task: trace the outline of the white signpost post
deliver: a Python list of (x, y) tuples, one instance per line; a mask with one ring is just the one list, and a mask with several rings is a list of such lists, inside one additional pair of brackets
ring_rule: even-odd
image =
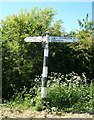
[(44, 44), (44, 55), (43, 66), (42, 77), (42, 81), (41, 96), (41, 97), (44, 102), (46, 98), (46, 91), (47, 83), (48, 69), (48, 54), (49, 52), (48, 47), (48, 43), (51, 42), (76, 42), (79, 40), (77, 38), (67, 37), (59, 36), (61, 37), (53, 36), (49, 36), (47, 32), (45, 37), (37, 36), (39, 37), (26, 37), (24, 40), (27, 42), (43, 42)]

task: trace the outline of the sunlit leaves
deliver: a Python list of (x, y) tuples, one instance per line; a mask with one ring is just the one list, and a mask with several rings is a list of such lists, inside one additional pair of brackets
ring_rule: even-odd
[[(12, 95), (20, 89), (23, 89), (23, 86), (27, 86), (28, 83), (28, 85), (33, 87), (34, 85), (35, 84), (33, 79), (36, 74), (40, 74), (41, 76), (42, 68), (42, 63), (43, 55), (42, 57), (43, 50), (42, 45), (38, 43), (25, 43), (24, 39), (29, 36), (44, 36), (46, 31), (50, 30), (50, 29), (54, 28), (54, 32), (51, 33), (53, 36), (54, 34), (59, 35), (64, 31), (62, 30), (61, 29), (61, 22), (57, 22), (55, 21), (53, 27), (52, 24), (55, 13), (55, 10), (51, 9), (53, 8), (38, 9), (37, 7), (32, 10), (29, 11), (25, 10), (21, 10), (19, 14), (17, 15), (15, 15), (7, 16), (5, 20), (2, 21), (2, 30), (1, 28), (3, 44), (2, 46), (3, 56), (3, 97), (6, 98), (10, 97)], [(8, 89), (10, 90), (11, 87), (11, 93), (10, 91), (8, 95)], [(30, 89), (28, 88), (27, 88), (28, 90)]]

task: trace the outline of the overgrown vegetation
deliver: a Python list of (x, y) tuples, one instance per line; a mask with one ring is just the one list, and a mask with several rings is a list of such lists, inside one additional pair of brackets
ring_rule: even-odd
[[(47, 99), (51, 108), (54, 107), (58, 108), (56, 109), (61, 109), (65, 111), (78, 111), (82, 112), (80, 111), (88, 112), (92, 111), (92, 106), (93, 108), (92, 103), (93, 101), (92, 94), (91, 94), (93, 90), (92, 80), (89, 86), (87, 83), (87, 80), (85, 75), (84, 74), (83, 72), (81, 77), (76, 74), (73, 72), (69, 74), (68, 74), (65, 76), (61, 74), (57, 75), (54, 76), (53, 84), (52, 82), (50, 83), (52, 83), (48, 90), (48, 92)], [(58, 79), (56, 78), (57, 76), (58, 78)]]
[(50, 43), (49, 46), (50, 51), (49, 56), (49, 73), (47, 93), (47, 107), (49, 110), (53, 110), (76, 111), (80, 111), (91, 112), (94, 108), (94, 101), (93, 99), (94, 95), (93, 90), (94, 68), (94, 46), (92, 40), (92, 29), (93, 31), (92, 23), (89, 19), (88, 14), (87, 14), (85, 19), (81, 20), (78, 20), (79, 26), (82, 28), (78, 31), (73, 31), (68, 34), (65, 33), (61, 26), (63, 22), (61, 20), (53, 21), (54, 16), (56, 12), (51, 8), (46, 8), (43, 10), (36, 8), (30, 11), (21, 11), (19, 15), (7, 16), (5, 20), (2, 21), (2, 30), (1, 28), (3, 44), (2, 45), (2, 62), (3, 68), (2, 72), (3, 80), (3, 102), (8, 100), (11, 107), (17, 107), (17, 109), (25, 109), (32, 106), (37, 110), (42, 110), (40, 95), (41, 79), (41, 74), (42, 68), (43, 50), (42, 45), (38, 43), (25, 43), (24, 38), (28, 36), (44, 36), (46, 31), (49, 31), (50, 36), (63, 36), (61, 35), (67, 36), (76, 37), (80, 40), (76, 43)]
[[(87, 112), (92, 113), (94, 109), (94, 98), (93, 100), (94, 94), (94, 86), (91, 81), (90, 85), (88, 85), (86, 77), (84, 73), (83, 72), (81, 77), (77, 74), (73, 72), (69, 74), (66, 74), (65, 76), (60, 73), (59, 74), (55, 73), (51, 73), (51, 76), (49, 76), (48, 85), (47, 93), (46, 108), (51, 112), (61, 111), (68, 112)], [(11, 109), (15, 109), (19, 111), (30, 108), (40, 111), (44, 109), (42, 104), (41, 97), (41, 87), (39, 87), (37, 91), (37, 95), (36, 96), (32, 98), (32, 94), (24, 94), (24, 100), (22, 95), (20, 92), (18, 95), (15, 99), (16, 100), (11, 100), (8, 105), (11, 106)], [(36, 78), (39, 79), (41, 78)]]

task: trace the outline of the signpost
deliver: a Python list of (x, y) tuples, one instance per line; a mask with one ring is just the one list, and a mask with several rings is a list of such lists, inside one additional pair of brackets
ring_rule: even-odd
[(51, 42), (76, 42), (79, 40), (77, 38), (67, 37), (59, 36), (61, 37), (53, 36), (49, 36), (47, 32), (45, 37), (37, 36), (39, 37), (26, 37), (24, 40), (27, 42), (43, 42), (44, 44), (44, 57), (43, 64), (42, 79), (42, 84), (41, 93), (41, 97), (43, 101), (44, 102), (46, 98), (46, 91), (47, 83), (48, 69), (48, 54), (49, 52), (48, 47), (48, 43)]

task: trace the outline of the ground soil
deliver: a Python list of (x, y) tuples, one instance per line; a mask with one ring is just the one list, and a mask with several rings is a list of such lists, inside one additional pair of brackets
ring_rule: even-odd
[(12, 110), (9, 108), (0, 108), (0, 120), (3, 118), (7, 119), (8, 118), (31, 118), (29, 119), (34, 118), (93, 118), (94, 120), (94, 115), (91, 115), (87, 113), (81, 113), (83, 114), (79, 113), (80, 114), (76, 113), (66, 113), (60, 112), (56, 113), (56, 112), (51, 113), (50, 111), (50, 113), (46, 110), (39, 112), (38, 112), (34, 110), (29, 109), (27, 110), (22, 111)]

